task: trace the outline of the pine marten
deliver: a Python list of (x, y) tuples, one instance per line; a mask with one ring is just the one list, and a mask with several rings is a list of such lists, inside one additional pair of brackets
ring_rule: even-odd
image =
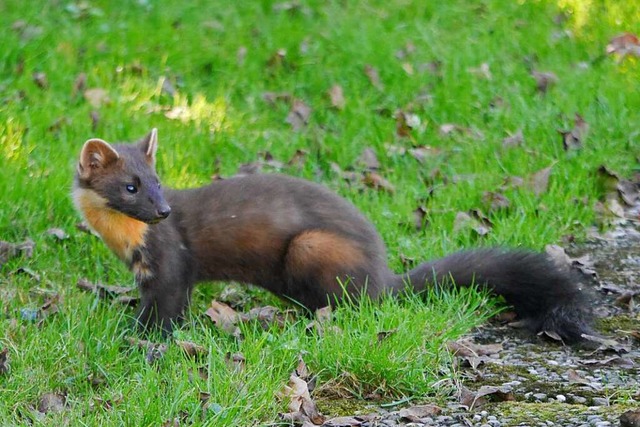
[(455, 253), (444, 258), (424, 263), (406, 273), (396, 274), (387, 267), (385, 246), (373, 225), (349, 202), (319, 184), (277, 174), (259, 174), (220, 180), (199, 188), (180, 190), (162, 188), (156, 171), (157, 131), (153, 130), (138, 143), (112, 145), (100, 139), (90, 139), (82, 146), (73, 191), (74, 202), (87, 222), (106, 244), (135, 274), (141, 297), (137, 318), (144, 327), (160, 328), (167, 333), (185, 312), (193, 286), (198, 282), (230, 280), (257, 285), (312, 310), (325, 306), (345, 296), (365, 293), (374, 299), (386, 293), (396, 294), (409, 286), (418, 292), (434, 285), (453, 283), (460, 288), (475, 284), (488, 288), (512, 305), (522, 323), (534, 332), (543, 331), (555, 333), (568, 342), (579, 341), (582, 334), (589, 332), (589, 315), (583, 291), (569, 269), (557, 265), (544, 254), (521, 250), (477, 249)]

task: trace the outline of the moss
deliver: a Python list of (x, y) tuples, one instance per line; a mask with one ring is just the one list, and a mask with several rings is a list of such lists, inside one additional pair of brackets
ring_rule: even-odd
[(640, 330), (640, 318), (631, 316), (625, 314), (616, 316), (598, 319), (596, 322), (596, 328), (604, 333), (613, 333), (617, 331), (636, 331)]

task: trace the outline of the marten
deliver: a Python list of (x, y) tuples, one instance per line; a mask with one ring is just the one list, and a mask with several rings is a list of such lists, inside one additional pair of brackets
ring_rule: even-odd
[(134, 273), (141, 297), (137, 318), (143, 326), (169, 332), (184, 314), (194, 284), (204, 281), (235, 281), (257, 285), (312, 310), (340, 301), (344, 297), (365, 294), (374, 299), (388, 293), (396, 294), (409, 287), (418, 292), (433, 286), (485, 286), (513, 307), (521, 323), (533, 332), (547, 331), (569, 342), (581, 341), (581, 335), (590, 331), (588, 305), (578, 280), (568, 268), (558, 265), (543, 253), (496, 248), (468, 250), (423, 263), (406, 273), (396, 274), (387, 265), (385, 246), (375, 228), (353, 204), (319, 184), (279, 174), (256, 174), (215, 181), (204, 187), (180, 190), (162, 188), (156, 171), (157, 129), (135, 144), (110, 144), (100, 139), (89, 139), (82, 147), (73, 190), (75, 204), (89, 225)]

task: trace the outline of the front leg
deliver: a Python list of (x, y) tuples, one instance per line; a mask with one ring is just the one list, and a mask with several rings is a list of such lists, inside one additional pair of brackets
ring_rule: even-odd
[(141, 299), (136, 317), (139, 325), (146, 331), (158, 330), (166, 335), (170, 335), (174, 325), (179, 324), (183, 320), (184, 314), (189, 302), (190, 292), (192, 287), (190, 283), (182, 282), (167, 283), (164, 279), (148, 279), (138, 283)]

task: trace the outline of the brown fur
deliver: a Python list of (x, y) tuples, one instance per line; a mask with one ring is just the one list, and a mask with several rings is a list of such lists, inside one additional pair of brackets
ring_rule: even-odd
[(345, 293), (356, 296), (365, 293), (374, 298), (386, 293), (398, 293), (408, 285), (419, 291), (429, 286), (444, 285), (452, 281), (458, 286), (478, 285), (487, 287), (506, 299), (532, 330), (553, 332), (569, 340), (577, 340), (588, 328), (588, 311), (584, 309), (583, 294), (574, 277), (567, 270), (558, 267), (544, 255), (523, 251), (488, 249), (456, 253), (442, 259), (424, 263), (407, 273), (397, 275), (387, 267), (385, 247), (374, 227), (352, 204), (320, 185), (281, 175), (253, 175), (222, 180), (200, 188), (185, 190), (161, 190), (154, 168), (158, 134), (154, 130), (138, 144), (114, 145), (94, 139), (87, 142), (81, 153), (74, 192), (77, 206), (91, 226), (114, 252), (134, 271), (141, 295), (138, 317), (141, 324), (169, 331), (184, 313), (193, 286), (200, 281), (231, 280), (258, 285), (313, 310), (341, 299)]

